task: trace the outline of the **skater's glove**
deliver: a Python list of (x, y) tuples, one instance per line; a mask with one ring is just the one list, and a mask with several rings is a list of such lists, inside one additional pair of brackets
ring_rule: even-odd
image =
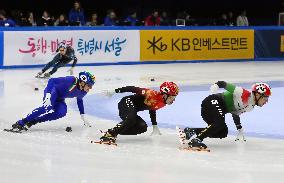
[(236, 141), (243, 139), (241, 140), (246, 141), (244, 134), (244, 132), (243, 128), (239, 129), (238, 130), (238, 134), (235, 140)]
[(67, 72), (71, 73), (69, 74), (72, 75), (73, 75), (74, 71), (74, 68), (72, 66)]
[(151, 134), (151, 136), (156, 135), (162, 135), (157, 125), (153, 125), (153, 130)]
[(210, 92), (213, 94), (217, 93), (219, 88), (220, 87), (216, 84), (213, 84), (210, 88)]
[(81, 114), (81, 118), (83, 121), (85, 126), (90, 127), (91, 127), (91, 126), (90, 122), (86, 119), (85, 114)]
[(44, 98), (43, 101), (43, 106), (46, 108), (50, 106), (51, 106), (51, 94), (50, 93), (46, 93)]
[(113, 90), (114, 91), (110, 90), (112, 91), (108, 90), (104, 90), (106, 91), (103, 91), (103, 94), (108, 97), (111, 98), (116, 92)]

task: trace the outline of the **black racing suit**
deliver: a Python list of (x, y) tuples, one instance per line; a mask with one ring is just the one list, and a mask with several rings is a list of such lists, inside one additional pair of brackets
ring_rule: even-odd
[(129, 92), (135, 93), (134, 95), (130, 95), (122, 98), (118, 105), (119, 114), (120, 118), (124, 121), (122, 121), (113, 128), (108, 130), (109, 133), (114, 136), (117, 136), (118, 134), (123, 135), (135, 135), (143, 133), (147, 131), (147, 125), (145, 121), (138, 115), (136, 114), (140, 111), (149, 110), (150, 117), (151, 119), (152, 125), (157, 125), (156, 118), (156, 110), (153, 110), (143, 102), (145, 101), (145, 95), (142, 95), (144, 89), (145, 90), (149, 90), (137, 87), (131, 86), (126, 86), (128, 87), (124, 87), (116, 89), (115, 90), (116, 93), (120, 93)]
[[(208, 127), (204, 128), (193, 128), (199, 139), (202, 140), (207, 137), (214, 138), (223, 138), (227, 137), (228, 133), (228, 128), (225, 122), (225, 114), (229, 112), (228, 111), (226, 107), (225, 102), (224, 96), (221, 93), (215, 94), (210, 95), (203, 100), (201, 106), (201, 115), (203, 119), (208, 125)], [(237, 129), (241, 129), (242, 127), (240, 122), (240, 118), (238, 115), (232, 114), (233, 119)], [(226, 82), (222, 81), (218, 81), (216, 84), (221, 88), (225, 88), (226, 86)]]
[[(72, 68), (73, 66), (74, 68), (77, 62), (77, 58), (76, 58), (74, 49), (70, 46), (68, 46), (67, 45), (66, 50), (67, 48), (66, 53), (65, 55), (59, 54), (61, 53), (56, 54), (54, 58), (48, 63), (45, 66), (42, 70), (42, 74), (43, 73), (51, 67), (53, 66), (53, 69), (49, 72), (50, 74), (51, 75), (57, 71), (57, 69), (64, 66), (73, 60)], [(57, 53), (60, 50), (56, 50)]]

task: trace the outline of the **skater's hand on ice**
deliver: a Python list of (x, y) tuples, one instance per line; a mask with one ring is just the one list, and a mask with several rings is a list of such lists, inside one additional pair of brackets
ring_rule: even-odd
[(153, 130), (151, 134), (151, 136), (156, 135), (162, 135), (157, 125), (153, 125)]
[(114, 91), (110, 90), (105, 90), (104, 89), (103, 94), (109, 98), (111, 98), (116, 92), (113, 90)]
[(90, 122), (86, 119), (85, 114), (81, 114), (81, 118), (83, 121), (85, 126), (90, 127), (91, 127), (91, 126)]
[(216, 84), (213, 84), (210, 88), (210, 92), (213, 94), (217, 93), (219, 88), (220, 87)]
[(239, 129), (238, 130), (238, 134), (235, 140), (236, 141), (243, 139), (241, 140), (246, 141), (244, 134), (244, 132), (243, 128)]
[(73, 75), (74, 71), (74, 68), (72, 66), (67, 72), (71, 73), (69, 74), (72, 75)]
[(44, 98), (43, 101), (43, 106), (46, 108), (50, 106), (51, 106), (51, 94), (50, 93), (46, 93)]

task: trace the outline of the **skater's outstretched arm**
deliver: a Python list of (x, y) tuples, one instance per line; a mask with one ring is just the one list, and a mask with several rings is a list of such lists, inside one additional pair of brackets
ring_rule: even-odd
[(84, 114), (84, 110), (83, 99), (79, 98), (77, 98), (77, 102), (78, 108), (80, 112), (80, 114)]
[(149, 110), (150, 117), (152, 124), (153, 125), (157, 125), (156, 116), (156, 111), (154, 110)]
[(73, 69), (77, 63), (77, 57), (74, 55), (72, 66)]
[(156, 110), (149, 110), (149, 112), (152, 124), (153, 130), (151, 134), (151, 136), (154, 135), (161, 135), (161, 133), (158, 127), (156, 119)]
[(238, 129), (242, 129), (242, 126), (240, 120), (240, 116), (235, 114), (232, 114), (233, 120), (237, 129), (240, 130)]
[(75, 54), (74, 49), (71, 47), (69, 47), (67, 48), (68, 52), (67, 51), (66, 55), (63, 56), (65, 60), (71, 60), (69, 61), (73, 60), (72, 67), (76, 67), (75, 66), (77, 62), (77, 58)]
[(80, 112), (81, 118), (84, 123), (85, 126), (90, 127), (91, 127), (91, 124), (87, 118), (86, 118), (84, 110), (83, 100), (82, 98), (78, 98), (77, 96), (77, 104)]
[(219, 88), (223, 88), (228, 91), (232, 93), (233, 93), (236, 87), (236, 86), (230, 83), (228, 83), (224, 81), (219, 81), (215, 83)]
[(118, 93), (130, 92), (138, 94), (145, 94), (146, 90), (143, 88), (141, 88), (133, 86), (125, 86), (127, 87), (123, 87), (115, 89), (115, 92)]
[(69, 54), (67, 55), (66, 56), (66, 60), (71, 60), (69, 61), (73, 60), (73, 61), (71, 68), (67, 71), (70, 72), (70, 75), (73, 75), (74, 71), (74, 68), (77, 63), (77, 57), (75, 55), (74, 49), (70, 47), (69, 48), (67, 48), (71, 50)]

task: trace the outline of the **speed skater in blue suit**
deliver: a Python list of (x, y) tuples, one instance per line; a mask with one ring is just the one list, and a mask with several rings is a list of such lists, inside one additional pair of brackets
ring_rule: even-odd
[(85, 126), (91, 126), (85, 116), (83, 100), (84, 96), (91, 90), (95, 82), (95, 77), (90, 73), (85, 71), (79, 73), (79, 78), (72, 76), (63, 77), (55, 78), (48, 79), (48, 83), (44, 91), (43, 104), (39, 107), (35, 109), (29, 114), (24, 118), (18, 121), (12, 125), (12, 130), (17, 132), (21, 132), (22, 130), (26, 130), (35, 124), (44, 122), (49, 121), (56, 120), (65, 116), (67, 112), (67, 106), (65, 102), (65, 98), (77, 98), (77, 103), (80, 113), (81, 117), (83, 121)]

